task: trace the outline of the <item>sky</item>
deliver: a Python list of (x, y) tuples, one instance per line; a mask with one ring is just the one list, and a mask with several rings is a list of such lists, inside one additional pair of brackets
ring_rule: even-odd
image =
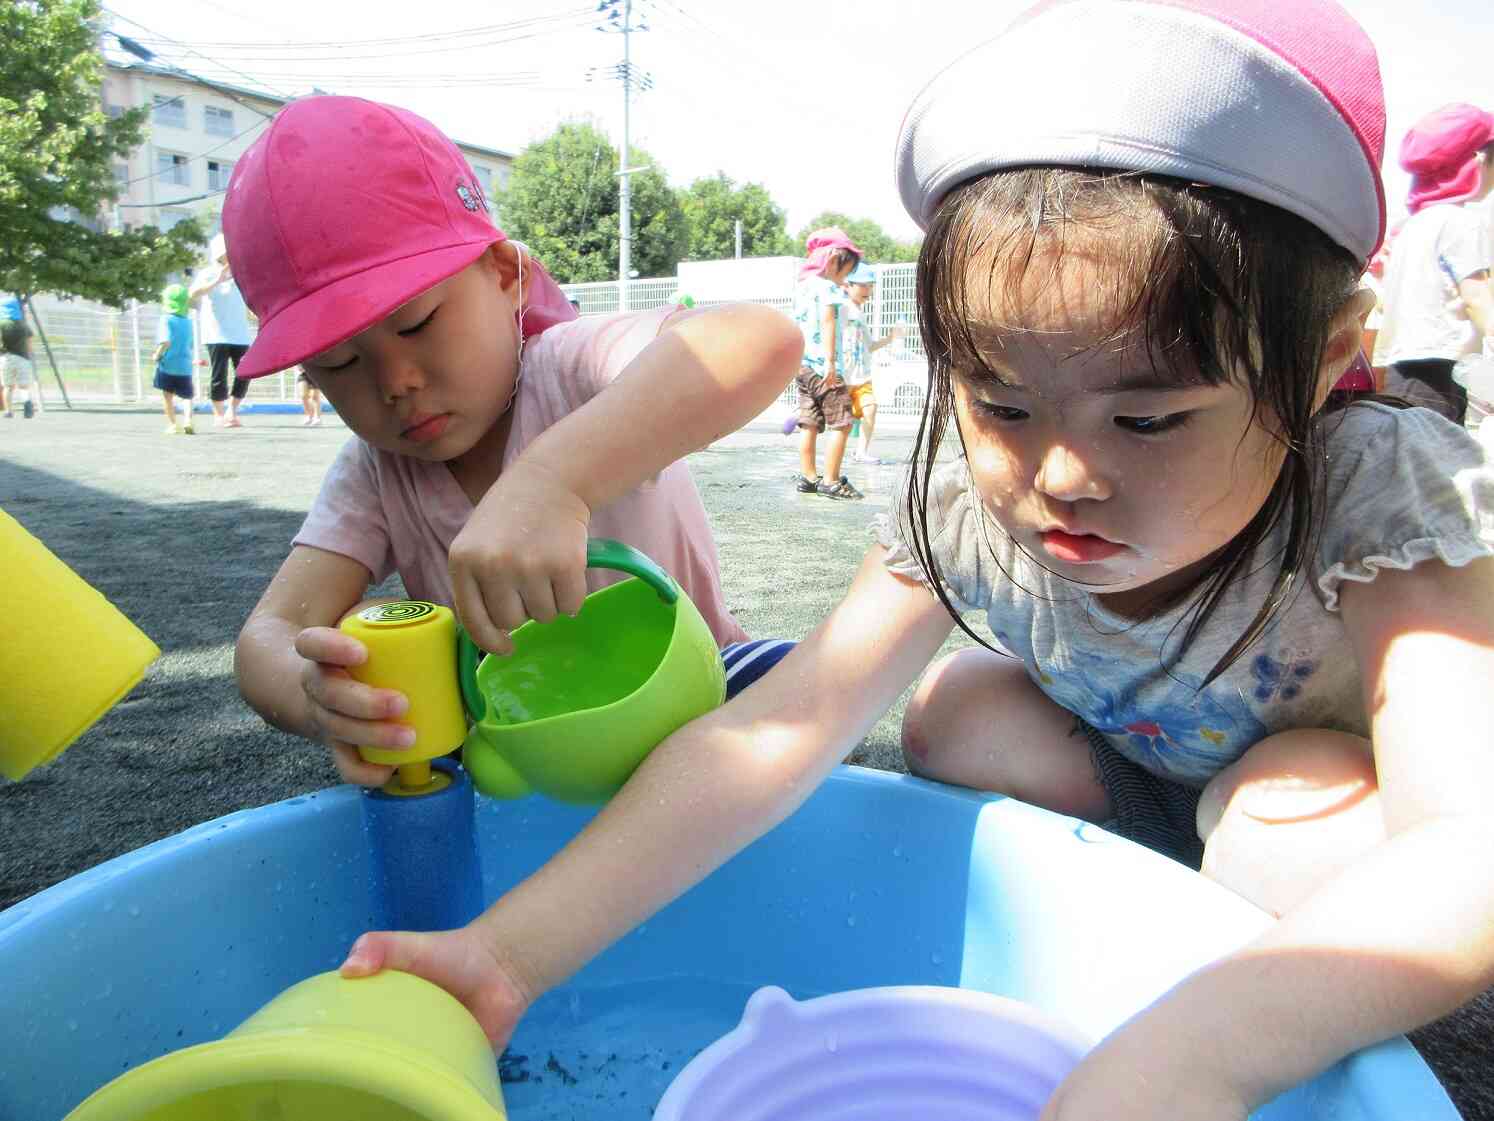
[[(761, 182), (786, 211), (791, 234), (825, 209), (873, 219), (899, 239), (917, 236), (892, 183), (892, 149), (903, 113), (922, 85), (978, 37), (997, 32), (1029, 0), (753, 0), (633, 0), (633, 21), (648, 28), (630, 35), (632, 68), (649, 86), (633, 96), (630, 141), (654, 157), (677, 187), (721, 171), (739, 183)], [(394, 102), (421, 113), (458, 140), (516, 152), (568, 120), (589, 119), (621, 142), (624, 96), (614, 74), (623, 57), (623, 36), (597, 29), (606, 21), (595, 0), (415, 5), (387, 0), (105, 0), (115, 30), (147, 45), (165, 60), (204, 76), (294, 96), (314, 88)], [(1469, 101), (1494, 111), (1494, 3), (1478, 0), (1341, 0), (1376, 42), (1386, 87), (1389, 122), (1385, 176), (1392, 219), (1402, 213), (1408, 179), (1394, 160), (1402, 134), (1420, 115), (1450, 101)]]

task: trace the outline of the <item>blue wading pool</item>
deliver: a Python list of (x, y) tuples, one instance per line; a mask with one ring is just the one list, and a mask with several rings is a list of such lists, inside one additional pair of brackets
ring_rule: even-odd
[[(844, 766), (789, 820), (537, 1004), (523, 1022), (499, 1068), (512, 1121), (647, 1121), (664, 1090), (686, 1061), (737, 1024), (748, 996), (761, 985), (780, 985), (798, 999), (871, 985), (938, 984), (985, 990), (1024, 1000), (1098, 1039), (1191, 970), (1251, 939), (1267, 920), (1240, 899), (1161, 857), (1082, 823), (1024, 805), (885, 773)], [(338, 965), (352, 939), (376, 922), (372, 867), (359, 790), (342, 787), (213, 821), (94, 868), (0, 914), (0, 1119), (54, 1121), (119, 1073), (178, 1048), (218, 1039), (291, 984)], [(1457, 1112), (1408, 1043), (1398, 1038), (1360, 1053), (1260, 1110), (1257, 1118), (1350, 1121), (1457, 1121)], [(477, 799), (484, 896), (491, 900), (536, 868), (582, 827), (593, 812), (534, 798), (508, 803)]]

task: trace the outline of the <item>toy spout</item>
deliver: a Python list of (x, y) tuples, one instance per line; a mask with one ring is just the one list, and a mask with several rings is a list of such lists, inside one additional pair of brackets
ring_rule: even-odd
[(398, 783), (404, 790), (411, 791), (422, 790), (430, 785), (432, 780), (432, 772), (429, 760), (401, 765), (397, 768)]

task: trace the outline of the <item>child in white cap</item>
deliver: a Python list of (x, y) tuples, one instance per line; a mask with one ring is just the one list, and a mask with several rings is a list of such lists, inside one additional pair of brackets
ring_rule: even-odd
[[(548, 866), (462, 931), (423, 936), (365, 935), (344, 969), (410, 968), (452, 989), (500, 1042), (531, 1000), (789, 814), (932, 661), (964, 611), (979, 610), (1010, 657), (977, 646), (934, 663), (910, 702), (903, 735), (912, 770), (1100, 822), (1172, 854), (1281, 918), (1252, 944), (1188, 977), (1092, 1050), (1046, 1105), (1042, 1121), (1234, 1121), (1352, 1051), (1438, 1018), (1480, 992), (1494, 976), (1494, 689), (1494, 474), (1474, 439), (1430, 411), (1363, 402), (1325, 413), (1329, 391), (1357, 353), (1370, 297), (1357, 282), (1383, 234), (1383, 99), (1375, 51), (1362, 30), (1331, 0), (1048, 0), (976, 47), (929, 83), (906, 116), (896, 154), (904, 204), (926, 231), (917, 286), (931, 386), (907, 495), (886, 518), (843, 603), (759, 685), (661, 744), (604, 814)], [(963, 456), (935, 464), (946, 433)]]

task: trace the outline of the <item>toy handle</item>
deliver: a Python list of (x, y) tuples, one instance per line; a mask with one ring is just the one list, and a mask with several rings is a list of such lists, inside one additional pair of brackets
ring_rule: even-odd
[[(628, 573), (650, 585), (667, 605), (674, 604), (681, 594), (678, 585), (664, 569), (646, 555), (621, 541), (605, 538), (590, 538), (587, 543), (586, 567), (611, 569)], [(485, 714), (485, 703), (476, 681), (476, 672), (485, 652), (477, 646), (459, 623), (457, 629), (459, 683), (464, 704), (474, 721), (481, 721)]]

